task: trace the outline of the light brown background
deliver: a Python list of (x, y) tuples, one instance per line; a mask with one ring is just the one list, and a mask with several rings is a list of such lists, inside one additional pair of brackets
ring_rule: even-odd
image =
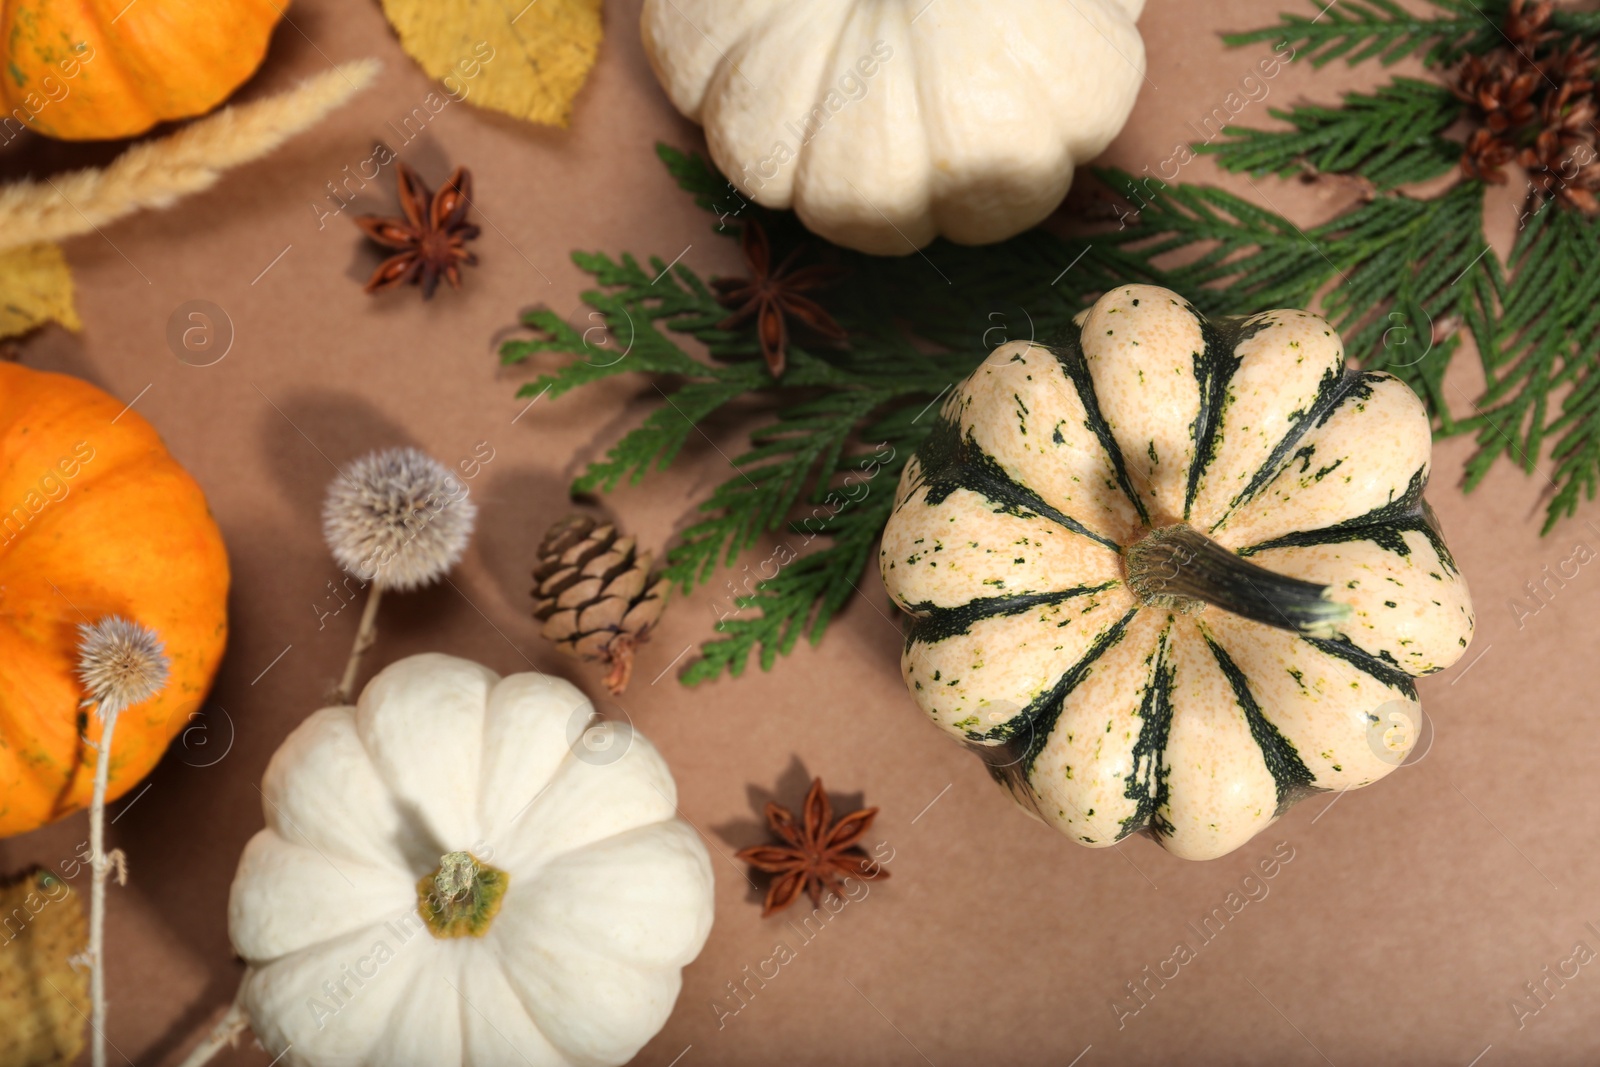
[[(1019, 813), (974, 759), (924, 723), (902, 691), (896, 667), (899, 635), (874, 574), (816, 649), (803, 648), (773, 670), (688, 690), (660, 672), (709, 633), (719, 588), (677, 602), (642, 658), (624, 709), (672, 763), (686, 816), (706, 835), (717, 877), (716, 925), (666, 1028), (639, 1056), (647, 1064), (1068, 1064), (1431, 1064), (1594, 1063), (1600, 1051), (1600, 969), (1586, 968), (1520, 1031), (1507, 1001), (1569, 954), (1600, 916), (1594, 691), (1600, 570), (1591, 564), (1521, 625), (1510, 604), (1580, 542), (1600, 550), (1599, 507), (1537, 537), (1549, 480), (1501, 465), (1470, 498), (1457, 488), (1468, 442), (1440, 446), (1431, 496), (1475, 593), (1481, 627), (1464, 664), (1421, 686), (1437, 735), (1427, 758), (1366, 791), (1308, 801), (1235, 855), (1205, 865), (1178, 861), (1141, 838), (1108, 852), (1082, 849)], [(299, 0), (247, 96), (277, 89), (336, 60), (376, 54), (387, 64), (381, 83), (319, 128), (172, 211), (144, 215), (68, 245), (85, 326), (81, 336), (47, 329), (24, 345), (24, 362), (85, 376), (139, 407), (207, 490), (235, 564), (232, 641), (211, 701), (209, 746), (176, 746), (139, 797), (116, 805), (112, 842), (130, 854), (132, 881), (111, 900), (111, 1041), (140, 1067), (176, 1062), (231, 997), (239, 972), (226, 939), (225, 898), (239, 849), (262, 822), (256, 784), (273, 749), (336, 679), (357, 620), (352, 609), (319, 626), (315, 608), (338, 575), (318, 536), (319, 502), (333, 466), (375, 447), (411, 442), (452, 463), (488, 440), (495, 457), (472, 486), (483, 512), (475, 544), (450, 585), (386, 602), (375, 663), (434, 648), (476, 658), (503, 672), (542, 668), (599, 687), (542, 643), (528, 614), (527, 577), (538, 533), (565, 509), (568, 479), (646, 409), (650, 387), (630, 377), (522, 411), (514, 393), (530, 369), (499, 370), (494, 350), (526, 306), (545, 305), (582, 322), (572, 248), (678, 256), (702, 274), (734, 269), (735, 248), (717, 239), (652, 156), (654, 142), (702, 143), (657, 90), (637, 38), (638, 0), (607, 3), (608, 37), (569, 132), (542, 130), (453, 103), (403, 155), (436, 183), (455, 162), (473, 167), (485, 232), (464, 292), (368, 299), (358, 286), (376, 259), (344, 216), (319, 229), (311, 203), (431, 90), (371, 3)], [(711, 1003), (791, 933), (760, 916), (756, 895), (730, 853), (756, 840), (760, 801), (799, 802), (804, 767), (844, 796), (882, 806), (875, 835), (894, 849), (893, 878), (850, 907), (721, 1030)], [(1109, 161), (1136, 171), (1165, 159), (1267, 50), (1225, 51), (1215, 32), (1265, 25), (1296, 0), (1151, 1), (1143, 20), (1151, 76)], [(1146, 965), (1155, 965), (1281, 841), (1295, 856), (1216, 941), (1120, 1030), (1110, 1004)], [(670, 471), (604, 502), (647, 542), (662, 543), (688, 520), (687, 503), (727, 474), (717, 450), (696, 446)], [(179, 363), (164, 342), (168, 315), (192, 298), (225, 307), (238, 336), (223, 362), (203, 369)], [(1377, 80), (1377, 70), (1295, 66), (1240, 121), (1265, 123), (1266, 109)], [(1348, 191), (1230, 178), (1223, 183), (1313, 224), (1339, 209)], [(82, 817), (0, 844), (0, 869), (66, 860), (87, 832)], [(5, 173), (44, 172), (108, 153), (30, 144), (0, 157)], [(391, 210), (389, 177), (363, 194), (359, 210)], [(1184, 180), (1220, 180), (1204, 159), (1185, 168)], [(1457, 378), (1463, 403), (1480, 384), (1464, 364)], [(1511, 232), (1510, 201), (1496, 206), (1496, 232)], [(266, 1064), (252, 1046), (219, 1062)]]

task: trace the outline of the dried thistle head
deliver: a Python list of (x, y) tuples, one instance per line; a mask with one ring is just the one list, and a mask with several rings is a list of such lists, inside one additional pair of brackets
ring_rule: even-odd
[(323, 511), (323, 533), (337, 564), (356, 577), (374, 581), (384, 588), (404, 591), (427, 585), (441, 578), (463, 555), (473, 529), (476, 511), (464, 483), (446, 466), (416, 448), (395, 448), (375, 452), (355, 461), (330, 483)]
[(161, 691), (168, 679), (169, 663), (159, 636), (151, 629), (121, 616), (110, 615), (92, 624), (79, 625), (79, 659), (77, 672), (86, 690), (86, 703), (93, 703), (102, 715), (109, 711), (120, 711), (149, 699)]

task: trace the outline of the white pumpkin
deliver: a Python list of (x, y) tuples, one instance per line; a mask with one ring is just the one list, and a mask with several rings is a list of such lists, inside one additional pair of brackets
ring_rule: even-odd
[(875, 254), (908, 254), (942, 235), (963, 245), (1000, 241), (1041, 221), (1063, 201), (1076, 165), (1099, 154), (1120, 130), (1132, 107), (1146, 68), (1136, 22), (1143, 0), (658, 0), (645, 0), (641, 28), (649, 60), (676, 108), (704, 127), (712, 159), (742, 193), (764, 207), (794, 210), (809, 229), (838, 244)]
[(354, 707), (326, 707), (299, 725), (273, 757), (262, 784), (266, 824), (245, 848), (230, 898), (230, 933), (237, 952), (250, 964), (241, 998), (256, 1036), (284, 1065), (403, 1067), (624, 1064), (662, 1027), (680, 990), (680, 970), (700, 952), (712, 923), (712, 871), (697, 832), (675, 816), (675, 784), (659, 753), (637, 733), (600, 759), (572, 742), (593, 711), (585, 697), (565, 681), (530, 673), (503, 677), (463, 659), (429, 653), (396, 662), (372, 679)]
[(1238, 848), (1307, 794), (1363, 787), (1394, 771), (1412, 748), (1422, 722), (1415, 678), (1446, 669), (1465, 652), (1475, 627), (1470, 594), (1423, 495), (1431, 465), (1430, 424), (1421, 399), (1392, 374), (1346, 368), (1342, 340), (1322, 318), (1294, 309), (1209, 321), (1173, 291), (1132, 284), (1106, 293), (1055, 348), (1018, 341), (1000, 347), (945, 399), (925, 441), (907, 465), (882, 539), (881, 572), (890, 595), (913, 619), (901, 666), (912, 696), (937, 725), (974, 747), (1027, 808), (1086, 846), (1104, 847), (1143, 829), (1178, 857), (1210, 859)]

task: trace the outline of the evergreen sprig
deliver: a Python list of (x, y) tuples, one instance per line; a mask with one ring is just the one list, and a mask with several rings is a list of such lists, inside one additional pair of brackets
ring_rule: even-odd
[[(575, 357), (520, 389), (519, 396), (554, 396), (620, 373), (651, 374), (663, 402), (575, 480), (574, 493), (607, 492), (669, 465), (710, 416), (732, 401), (753, 395), (764, 402), (747, 450), (731, 458), (732, 473), (699, 504), (700, 519), (683, 531), (668, 553), (663, 573), (686, 593), (709, 581), (767, 534), (783, 532), (772, 553), (719, 598), (718, 639), (684, 673), (685, 682), (741, 671), (754, 652), (767, 669), (803, 635), (814, 641), (855, 589), (870, 562), (902, 468), (932, 420), (918, 420), (930, 401), (972, 369), (969, 353), (981, 339), (999, 343), (1005, 324), (985, 317), (987, 286), (969, 285), (955, 301), (927, 291), (926, 280), (908, 277), (909, 262), (881, 271), (879, 261), (853, 256), (858, 276), (829, 303), (853, 339), (847, 351), (813, 351), (792, 342), (782, 383), (772, 382), (750, 333), (718, 328), (728, 312), (692, 269), (653, 258), (647, 271), (635, 259), (578, 253), (573, 260), (602, 287), (583, 294), (597, 325), (584, 333), (546, 309), (523, 317), (536, 336), (504, 344), (501, 360), (515, 364), (551, 351)], [(680, 186), (717, 217), (717, 230), (735, 236), (741, 222), (729, 216), (730, 186), (701, 159), (661, 146), (657, 151)], [(923, 340), (941, 352), (921, 351), (907, 332), (889, 325), (898, 307), (927, 327)], [(765, 214), (768, 230), (792, 237), (799, 229), (790, 218)], [(1037, 317), (1039, 324), (1061, 326), (1067, 305), (1052, 299), (1058, 307)], [(712, 358), (691, 357), (679, 341), (697, 342)], [(952, 259), (950, 269), (960, 274), (984, 268)], [(918, 259), (916, 267), (936, 281), (936, 271)], [(754, 211), (732, 198), (737, 213)], [(1014, 306), (994, 304), (1004, 318)]]
[[(1273, 307), (1318, 307), (1340, 331), (1350, 357), (1406, 378), (1430, 406), (1440, 433), (1472, 433), (1480, 446), (1467, 468), (1468, 490), (1503, 456), (1531, 471), (1546, 448), (1555, 463), (1546, 529), (1600, 487), (1600, 384), (1593, 355), (1600, 340), (1600, 275), (1584, 269), (1600, 239), (1600, 222), (1533, 196), (1513, 252), (1503, 263), (1485, 238), (1483, 182), (1462, 179), (1426, 197), (1409, 189), (1452, 172), (1462, 146), (1447, 135), (1462, 106), (1444, 84), (1400, 77), (1374, 92), (1347, 94), (1339, 106), (1305, 105), (1274, 113), (1282, 128), (1236, 131), (1205, 147), (1226, 168), (1249, 176), (1352, 174), (1367, 182), (1368, 196), (1328, 223), (1307, 230), (1258, 203), (1213, 187), (1169, 184), (1109, 169), (1097, 177), (1125, 202), (1121, 227), (1063, 236), (1037, 229), (996, 245), (972, 248), (937, 242), (920, 255), (887, 260), (831, 249), (853, 277), (818, 297), (851, 338), (842, 350), (790, 343), (784, 378), (770, 379), (751, 326), (722, 330), (727, 311), (703, 279), (682, 263), (578, 253), (573, 258), (598, 286), (582, 295), (594, 324), (585, 332), (543, 309), (524, 316), (534, 335), (502, 346), (507, 364), (558, 353), (564, 361), (521, 389), (520, 396), (552, 396), (623, 373), (648, 374), (662, 402), (576, 479), (573, 492), (608, 492), (667, 466), (730, 404), (751, 424), (745, 446), (666, 555), (665, 573), (685, 593), (724, 576), (715, 636), (680, 677), (690, 683), (742, 671), (754, 655), (766, 670), (803, 637), (815, 643), (868, 573), (901, 471), (929, 428), (932, 405), (998, 344), (1020, 337), (1048, 342), (1102, 291), (1134, 280), (1181, 291), (1208, 315), (1245, 314)], [(1317, 18), (1285, 16), (1281, 26), (1229, 38), (1231, 43), (1290, 40), (1314, 63), (1423, 54), (1435, 66), (1495, 45), (1509, 0), (1434, 0), (1435, 17), (1420, 18), (1388, 0), (1343, 0)], [(658, 153), (672, 176), (729, 238), (756, 216), (781, 250), (807, 238), (793, 216), (749, 206), (702, 158), (659, 146)], [(1475, 400), (1445, 379), (1463, 336), (1473, 337), (1487, 387)], [(1600, 16), (1563, 13), (1554, 28), (1581, 41), (1600, 37)], [(765, 558), (734, 569), (764, 537), (774, 545)]]
[(1350, 65), (1376, 58), (1386, 67), (1419, 52), (1429, 66), (1445, 65), (1470, 52), (1481, 52), (1498, 42), (1498, 26), (1503, 22), (1510, 0), (1431, 0), (1438, 13), (1424, 18), (1391, 0), (1316, 0), (1316, 16), (1284, 13), (1278, 25), (1222, 37), (1227, 45), (1288, 42), (1299, 58), (1308, 59), (1316, 68), (1341, 57)]
[[(1436, 12), (1425, 16), (1406, 9), (1394, 0), (1312, 0), (1318, 12), (1313, 16), (1284, 13), (1278, 25), (1222, 36), (1228, 46), (1287, 42), (1295, 51), (1296, 59), (1308, 59), (1316, 68), (1341, 57), (1350, 65), (1377, 58), (1386, 67), (1418, 53), (1429, 67), (1444, 67), (1470, 54), (1483, 52), (1503, 42), (1501, 31), (1511, 0), (1429, 0)], [(1591, 38), (1600, 31), (1600, 12), (1557, 10), (1551, 24), (1554, 31), (1568, 38)]]
[(1582, 496), (1593, 500), (1600, 477), (1600, 380), (1595, 357), (1600, 350), (1600, 276), (1585, 267), (1600, 240), (1600, 224), (1578, 213), (1547, 206), (1527, 218), (1510, 258), (1512, 276), (1494, 325), (1495, 335), (1485, 366), (1489, 387), (1477, 404), (1477, 414), (1461, 428), (1475, 431), (1479, 450), (1467, 466), (1467, 488), (1479, 483), (1499, 456), (1507, 456), (1532, 474), (1547, 442), (1553, 440), (1552, 497), (1547, 511), (1546, 532), (1557, 518), (1573, 514)]
[(1270, 109), (1271, 116), (1289, 123), (1294, 131), (1242, 129), (1233, 132), (1230, 139), (1198, 146), (1199, 152), (1215, 154), (1225, 170), (1286, 175), (1306, 173), (1358, 174), (1382, 190), (1433, 179), (1448, 173), (1461, 157), (1461, 143), (1445, 138), (1443, 132), (1461, 117), (1461, 103), (1449, 89), (1439, 83), (1399, 77), (1374, 93), (1348, 92), (1339, 107), (1301, 105), (1288, 110)]
[[(1349, 93), (1339, 108), (1305, 105), (1272, 113), (1290, 128), (1230, 130), (1227, 138), (1205, 146), (1226, 169), (1253, 174), (1291, 174), (1297, 170), (1361, 175), (1382, 193), (1309, 235), (1340, 264), (1341, 283), (1323, 295), (1323, 311), (1341, 328), (1349, 351), (1406, 379), (1427, 401), (1443, 433), (1471, 432), (1480, 447), (1467, 466), (1466, 487), (1476, 486), (1498, 459), (1505, 456), (1532, 473), (1547, 446), (1555, 463), (1544, 531), (1600, 486), (1600, 381), (1595, 380), (1600, 281), (1582, 266), (1600, 244), (1600, 221), (1529, 188), (1514, 249), (1504, 263), (1484, 235), (1485, 184), (1465, 179), (1428, 198), (1401, 189), (1449, 173), (1461, 147), (1443, 134), (1464, 112), (1446, 85), (1400, 77), (1373, 93)], [(1440, 16), (1420, 19), (1383, 0), (1338, 4), (1346, 31), (1353, 25), (1427, 52), (1428, 62), (1439, 65), (1506, 45), (1500, 30), (1510, 1), (1432, 0)], [(1474, 339), (1487, 387), (1476, 400), (1444, 381), (1463, 331)], [(1558, 45), (1578, 48), (1600, 40), (1600, 12), (1557, 11), (1549, 25)], [(1284, 25), (1300, 26), (1301, 43), (1332, 42), (1324, 22), (1285, 15)], [(1281, 28), (1227, 38), (1231, 41), (1282, 39)], [(1314, 64), (1343, 53), (1311, 50)], [(1378, 53), (1354, 52), (1352, 62)]]

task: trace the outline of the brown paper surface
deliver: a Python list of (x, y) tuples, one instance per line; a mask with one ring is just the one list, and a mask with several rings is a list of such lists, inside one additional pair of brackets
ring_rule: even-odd
[[(1600, 539), (1600, 508), (1590, 505), (1540, 540), (1548, 459), (1529, 477), (1502, 462), (1470, 497), (1458, 488), (1470, 441), (1439, 446), (1430, 496), (1475, 594), (1480, 629), (1463, 664), (1420, 685), (1436, 734), (1426, 758), (1367, 790), (1305, 802), (1237, 854), (1204, 865), (1174, 859), (1143, 838), (1091, 852), (1022, 814), (969, 755), (923, 720), (900, 687), (897, 626), (874, 573), (816, 649), (803, 647), (772, 670), (686, 690), (672, 676), (680, 654), (708, 636), (723, 590), (718, 583), (672, 605), (620, 705), (672, 764), (684, 814), (706, 837), (716, 873), (716, 925), (669, 1022), (637, 1062), (688, 1067), (715, 1064), (1581, 1064), (1600, 1057), (1600, 969), (1552, 981), (1579, 941), (1600, 950), (1600, 855), (1590, 847), (1600, 807), (1594, 786), (1599, 564), (1530, 601), (1525, 586)], [(376, 447), (414, 443), (452, 464), (487, 441), (495, 456), (471, 485), (481, 510), (479, 534), (448, 585), (386, 600), (373, 665), (429, 649), (473, 657), (502, 672), (548, 669), (601, 696), (599, 684), (542, 642), (529, 615), (528, 574), (542, 528), (565, 511), (568, 480), (646, 410), (650, 385), (628, 377), (528, 408), (514, 394), (531, 369), (499, 369), (495, 349), (524, 308), (544, 304), (586, 327), (573, 248), (677, 256), (703, 274), (733, 270), (737, 258), (654, 159), (653, 143), (703, 144), (657, 89), (637, 37), (638, 0), (607, 4), (607, 40), (567, 132), (542, 129), (452, 103), (402, 153), (435, 183), (456, 163), (472, 167), (484, 233), (464, 291), (370, 299), (359, 288), (377, 259), (348, 216), (393, 208), (391, 178), (359, 191), (354, 208), (328, 219), (325, 183), (341, 181), (434, 87), (399, 49), (376, 4), (299, 0), (246, 96), (276, 90), (335, 61), (376, 54), (387, 66), (378, 84), (325, 123), (204, 194), (67, 243), (85, 329), (76, 337), (52, 327), (22, 345), (26, 364), (78, 374), (135, 403), (205, 488), (233, 556), (232, 639), (204, 721), (112, 815), (111, 843), (129, 854), (130, 884), (110, 894), (111, 1060), (175, 1064), (230, 1000), (240, 972), (226, 939), (226, 894), (242, 844), (263, 824), (257, 783), (273, 750), (338, 677), (357, 621), (354, 609), (318, 621), (336, 571), (319, 537), (318, 509), (333, 466)], [(766, 920), (734, 850), (760, 840), (759, 807), (771, 795), (797, 805), (808, 774), (821, 774), (837, 797), (882, 807), (872, 837), (893, 848), (892, 877), (805, 942), (779, 919)], [(1106, 159), (1131, 171), (1159, 167), (1269, 50), (1224, 50), (1217, 31), (1265, 26), (1300, 0), (1151, 1), (1142, 19), (1151, 71), (1131, 122)], [(604, 501), (644, 543), (659, 544), (692, 519), (687, 503), (723, 477), (738, 428), (688, 448), (674, 469)], [(1310, 225), (1334, 214), (1355, 191), (1225, 177), (1204, 158), (1183, 167), (1182, 180), (1220, 182)], [(235, 332), (227, 357), (205, 368), (181, 363), (167, 347), (168, 316), (195, 299), (224, 308)], [(1262, 125), (1268, 108), (1377, 82), (1380, 69), (1292, 66), (1238, 120)], [(87, 834), (84, 816), (0, 844), (0, 870), (68, 861)], [(31, 143), (0, 153), (0, 173), (45, 172), (109, 156), (108, 148)], [(796, 957), (739, 1002), (728, 989), (762, 967), (782, 940)], [(1189, 925), (1250, 891), (1255, 895), (1207, 942)], [(1510, 1003), (1544, 981), (1543, 1006), (1519, 1022)], [(1292, 857), (1261, 883), (1243, 881), (1274, 851)], [(249, 1043), (217, 1062), (261, 1065), (270, 1058)], [(1464, 357), (1456, 385), (1463, 405), (1480, 387)], [(1195, 956), (1170, 976), (1179, 941)], [(1510, 199), (1494, 232), (1510, 237)]]

